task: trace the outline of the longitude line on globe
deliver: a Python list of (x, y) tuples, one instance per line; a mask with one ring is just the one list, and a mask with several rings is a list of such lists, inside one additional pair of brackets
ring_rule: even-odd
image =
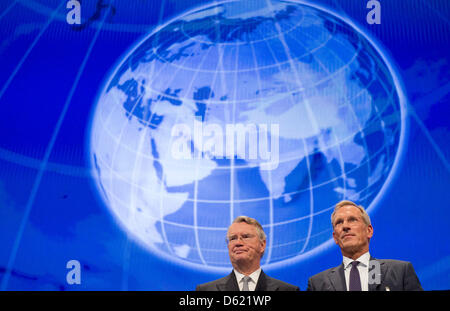
[[(231, 118), (232, 124), (235, 124), (236, 106), (238, 98), (238, 91), (237, 93), (238, 85), (239, 62), (239, 58), (240, 44), (235, 45), (236, 50), (236, 54), (234, 66), (234, 80), (233, 93), (231, 113)], [(234, 212), (235, 207), (234, 190), (234, 184), (235, 168), (235, 164), (234, 157), (231, 157), (229, 171), (230, 169), (230, 186), (229, 184), (230, 198), (229, 223), (231, 224), (235, 217)]]
[[(198, 200), (197, 198), (198, 194), (198, 168), (200, 159), (198, 157), (194, 157), (195, 166), (194, 181), (193, 205), (193, 227), (195, 242), (197, 250), (197, 253), (202, 264), (206, 266), (206, 262), (201, 251), (199, 238), (198, 231), (198, 216), (197, 218)], [(206, 59), (206, 55), (209, 53), (205, 53), (200, 64), (194, 74), (191, 78), (190, 84), (188, 88), (190, 90), (192, 87), (196, 77), (200, 71), (200, 68), (203, 64)], [(186, 70), (190, 70), (190, 68), (181, 66), (174, 66), (177, 68), (176, 72), (181, 69)], [(180, 116), (180, 109), (177, 112), (177, 121)], [(187, 63), (189, 58), (187, 56), (183, 64)], [(183, 33), (189, 38), (194, 38), (185, 33)], [(186, 93), (188, 95), (188, 89)], [(169, 146), (170, 148), (171, 144), (170, 142)], [(167, 239), (167, 245), (169, 242)]]
[[(265, 262), (267, 265), (270, 261), (272, 256), (273, 240), (273, 236), (274, 227), (271, 227), (270, 224), (273, 224), (274, 211), (273, 204), (273, 200), (270, 195), (269, 200), (269, 226), (268, 243), (266, 247), (267, 252), (265, 253), (266, 259), (265, 257)], [(258, 63), (256, 57), (255, 48), (253, 42), (249, 42), (251, 49), (252, 53), (253, 61), (257, 75), (257, 83), (259, 92), (258, 95), (258, 101), (261, 97), (263, 88), (261, 82), (260, 71), (260, 67), (258, 67)], [(268, 186), (269, 192), (272, 188), (272, 176), (270, 168), (266, 173), (268, 174)], [(266, 41), (264, 38), (262, 41), (267, 45)]]
[[(343, 6), (338, 3), (337, 0), (333, 0), (334, 3), (336, 7), (338, 7), (340, 10), (339, 14), (345, 17), (346, 19), (351, 20), (353, 20), (352, 19), (343, 7)], [(389, 92), (385, 86), (383, 81), (382, 80), (378, 81), (382, 84), (385, 89), (388, 94)], [(389, 148), (386, 148), (387, 155), (388, 159), (390, 156), (390, 152)], [(386, 138), (386, 133), (384, 130), (385, 128), (383, 122), (382, 123), (383, 129), (383, 133), (385, 136)], [(370, 162), (369, 160), (368, 164), (369, 172), (370, 170)], [(394, 106), (393, 103), (392, 106)], [(394, 107), (393, 107), (394, 109), (396, 108)], [(331, 52), (333, 53), (332, 50)], [(379, 113), (378, 116), (379, 118)], [(366, 151), (367, 153), (367, 150)]]
[[(346, 183), (347, 178), (345, 170), (345, 166), (343, 158), (342, 148), (342, 144), (337, 143), (338, 141), (335, 131), (332, 131), (332, 134), (335, 140), (337, 146), (338, 154), (338, 159), (340, 167), (342, 173), (340, 176), (336, 176), (333, 171), (329, 169), (331, 175), (335, 176), (329, 181), (335, 180), (338, 187), (339, 185), (339, 178), (343, 178), (343, 196), (345, 196), (347, 189), (347, 181)], [(337, 84), (333, 76), (334, 76), (326, 67), (315, 55), (316, 54), (311, 54), (312, 56), (323, 69), (327, 73), (327, 77), (330, 77), (336, 87)], [(298, 42), (299, 44), (304, 45), (298, 40), (294, 36), (289, 36), (294, 40)], [(322, 139), (320, 139), (319, 144), (323, 145)], [(330, 37), (328, 37), (326, 42), (330, 41)], [(320, 150), (326, 150), (327, 148), (325, 147)], [(325, 46), (325, 43), (320, 46), (323, 47)], [(329, 52), (333, 53), (331, 48)], [(306, 31), (304, 35), (307, 35)], [(328, 148), (332, 148), (329, 145)], [(317, 185), (314, 186), (317, 187)], [(317, 214), (319, 213), (314, 213)]]
[[(364, 147), (366, 154), (370, 154), (368, 152), (368, 148), (364, 133), (363, 132), (359, 124), (357, 116), (352, 106), (350, 105), (349, 105), (354, 115), (356, 123), (358, 123), (359, 131), (359, 132), (364, 139), (362, 139)], [(335, 6), (339, 8), (340, 10), (339, 14), (343, 17), (348, 20), (352, 20), (350, 16), (346, 12), (342, 5), (341, 5), (335, 0), (333, 0)], [(368, 168), (368, 176), (371, 176), (371, 170), (372, 172), (370, 160), (369, 162), (368, 160), (367, 170)], [(355, 52), (355, 57), (358, 53), (361, 46), (358, 46), (358, 51)]]
[[(289, 220), (290, 221), (279, 222), (275, 224), (271, 224), (271, 227), (274, 227), (278, 225), (290, 223), (300, 221), (309, 217), (314, 217), (317, 215), (332, 209), (333, 208), (326, 208), (322, 210), (321, 211), (315, 212), (311, 215), (304, 216)], [(270, 45), (266, 42), (265, 42), (272, 56), (276, 62), (278, 69), (279, 67), (279, 72), (283, 74), (283, 76), (286, 76), (281, 67), (279, 62), (278, 62), (273, 50)], [(345, 173), (343, 169), (343, 164), (341, 164), (343, 172), (344, 176), (346, 174)], [(301, 239), (296, 241), (297, 242), (302, 241), (307, 239)], [(296, 192), (293, 192), (294, 194), (300, 192), (300, 191)], [(338, 144), (339, 148), (342, 145)], [(271, 201), (274, 198), (270, 197)], [(290, 91), (294, 91), (292, 90), (290, 89)], [(291, 96), (291, 100), (292, 102), (292, 98)], [(291, 195), (290, 193), (287, 195)], [(314, 186), (317, 187), (318, 185)], [(281, 243), (280, 245), (277, 246), (281, 246)], [(268, 263), (268, 261), (265, 262)], [(287, 81), (287, 76), (286, 79)], [(342, 158), (342, 153), (341, 156)]]
[[(198, 65), (197, 70), (195, 70), (191, 78), (188, 86), (185, 93), (186, 95), (190, 93), (190, 91), (193, 87), (194, 82), (200, 71), (200, 69), (208, 58), (209, 52), (205, 53)], [(162, 223), (162, 228), (164, 240), (170, 251), (174, 253), (171, 247), (170, 248), (170, 243), (165, 232), (165, 225), (169, 224), (175, 226), (182, 226), (179, 224), (175, 223), (165, 220), (161, 218), (160, 220)], [(163, 204), (162, 186), (165, 182), (165, 174), (163, 174), (163, 182), (161, 186), (160, 195), (160, 210), (162, 210)], [(178, 120), (180, 119), (181, 115), (181, 110), (177, 110), (177, 112), (174, 124), (178, 124)], [(166, 153), (168, 154), (170, 153), (170, 149), (173, 143), (173, 136), (171, 136), (169, 141), (168, 148)], [(185, 226), (188, 228), (192, 228), (195, 236), (198, 227), (195, 223), (191, 226)], [(180, 70), (182, 69), (186, 70), (187, 69), (180, 66), (178, 66), (175, 72), (176, 73)], [(193, 204), (199, 201), (194, 197), (192, 200)], [(184, 65), (188, 60), (187, 56), (183, 63)], [(177, 77), (174, 73), (173, 77)], [(195, 222), (195, 218), (193, 215), (194, 221)]]
[[(160, 212), (160, 216), (159, 220), (161, 223), (161, 229), (164, 242), (168, 249), (172, 254), (175, 254), (167, 237), (167, 234), (165, 228), (166, 224), (176, 225), (178, 224), (164, 220), (164, 216), (162, 212), (163, 210), (163, 188), (166, 181), (166, 176), (167, 175), (163, 174), (161, 184), (160, 182), (159, 202)], [(177, 76), (178, 71), (184, 69), (185, 71), (188, 67), (179, 66), (175, 66), (176, 70), (172, 76), (172, 82)], [(188, 89), (192, 88), (192, 85), (198, 72), (196, 71), (189, 85)], [(176, 119), (174, 123), (177, 124), (181, 114), (180, 110), (177, 111)], [(173, 137), (171, 137), (169, 142), (168, 147), (167, 153), (169, 153), (172, 142)], [(156, 76), (158, 76), (164, 72), (164, 66), (161, 67)], [(200, 63), (199, 68), (207, 58), (205, 53), (205, 55)], [(188, 58), (184, 58), (183, 65), (187, 62)], [(145, 91), (149, 91), (149, 89), (144, 84)], [(150, 92), (155, 93), (159, 93), (154, 90), (150, 89)], [(137, 154), (142, 156), (146, 154), (140, 154), (138, 149)], [(133, 184), (133, 186), (138, 186), (140, 185)], [(156, 161), (159, 159), (152, 158)], [(161, 93), (159, 95), (165, 95)], [(167, 83), (170, 85), (172, 83)]]
[[(358, 131), (363, 139), (362, 140), (364, 148), (366, 154), (370, 154), (368, 152), (368, 145), (366, 140), (366, 136), (359, 122), (358, 123), (358, 118), (354, 108), (350, 103), (353, 99), (358, 97), (361, 93), (357, 93), (354, 98), (349, 99), (347, 102), (347, 107), (351, 110), (355, 120), (355, 122), (358, 126)], [(367, 160), (367, 164), (368, 176), (371, 176), (372, 173), (371, 162)], [(358, 46), (358, 49), (354, 54), (351, 61), (352, 62), (356, 61), (356, 55), (357, 57), (359, 50), (360, 52), (360, 46)], [(348, 67), (350, 63), (350, 62), (344, 66), (344, 68)], [(331, 50), (330, 52), (333, 54), (336, 54)], [(336, 55), (335, 55), (337, 59), (341, 59)], [(358, 36), (360, 37), (359, 33)]]
[[(102, 123), (103, 128), (102, 130), (111, 136), (112, 139), (116, 139), (118, 142), (113, 152), (111, 159), (111, 165), (109, 168), (113, 174), (118, 174), (114, 170), (114, 164), (116, 160), (116, 156), (120, 147), (124, 147), (120, 143), (125, 132), (128, 123), (127, 119), (122, 125), (118, 136), (116, 137), (109, 131), (105, 124), (109, 123), (114, 113), (114, 109), (118, 110), (123, 108), (119, 99), (113, 96), (114, 100), (116, 101), (114, 107), (111, 111), (107, 117), (106, 121)], [(141, 99), (144, 97), (144, 94), (140, 94), (136, 99), (134, 104), (129, 113), (132, 115), (139, 104)], [(119, 198), (114, 196), (110, 192), (110, 195), (114, 197), (115, 201), (121, 203), (126, 206), (128, 203), (121, 201)], [(163, 70), (162, 66), (155, 75), (151, 74), (154, 78), (159, 76)], [(154, 93), (153, 90), (149, 90), (146, 86), (141, 84), (140, 86), (145, 88), (146, 92), (151, 91), (148, 93)], [(137, 155), (141, 155), (139, 150), (129, 150), (136, 153)], [(113, 189), (113, 180), (111, 177), (110, 182), (110, 188)], [(150, 121), (155, 113), (153, 112), (148, 118)], [(103, 161), (99, 156), (98, 161)], [(163, 236), (165, 236), (164, 227), (163, 229)], [(127, 234), (127, 246), (128, 244), (128, 232)], [(122, 284), (124, 287), (124, 280), (122, 280)], [(127, 267), (125, 266), (122, 268), (127, 269)], [(154, 66), (152, 66), (152, 70), (154, 70)], [(122, 177), (119, 174), (118, 178)], [(140, 135), (144, 134), (142, 131)], [(124, 252), (125, 258), (127, 256)], [(131, 185), (135, 185), (133, 182)], [(163, 95), (162, 93), (158, 95)], [(101, 113), (100, 116), (101, 119)], [(125, 278), (125, 276), (122, 277)]]
[[(383, 80), (379, 80), (380, 83), (383, 87), (387, 94), (394, 95), (394, 90), (391, 91), (393, 92), (389, 92), (389, 88), (386, 86), (384, 81)], [(411, 110), (412, 107), (409, 104), (407, 100), (406, 101), (406, 108), (405, 106), (406, 111)], [(391, 105), (396, 112), (397, 110), (392, 101), (391, 100)], [(389, 157), (390, 154), (389, 149), (389, 148), (386, 148)], [(335, 1), (337, 0), (333, 0), (336, 4), (338, 6), (340, 5)], [(382, 122), (383, 128), (384, 129), (385, 127), (384, 122)], [(384, 133), (386, 138), (386, 134), (384, 130), (383, 133), (383, 135)], [(399, 127), (396, 128), (396, 130), (399, 130), (400, 124)], [(349, 19), (350, 17), (346, 14)], [(399, 110), (398, 113), (400, 113)], [(380, 115), (379, 113), (378, 116)], [(344, 11), (343, 9), (342, 11)], [(392, 96), (391, 97), (392, 99)], [(383, 110), (384, 112), (384, 109)], [(425, 134), (426, 136), (426, 133)], [(439, 152), (438, 153), (439, 155)]]
[[(344, 176), (344, 190), (343, 197), (346, 193), (346, 173), (344, 169), (344, 165), (342, 153), (341, 149), (342, 145), (341, 144), (337, 144), (339, 151), (339, 163), (341, 167), (342, 173), (340, 176), (336, 176), (335, 172), (327, 165), (327, 169), (332, 177), (328, 182), (335, 181), (338, 187), (339, 186), (338, 181), (339, 181), (339, 177)], [(334, 79), (334, 75), (329, 72), (325, 65), (321, 62), (319, 58), (316, 57), (314, 53), (311, 53), (312, 57), (327, 74), (327, 77), (331, 79), (336, 86), (337, 84)], [(328, 36), (320, 45), (316, 46), (313, 50), (318, 50), (324, 47), (333, 37), (330, 32)], [(319, 142), (320, 150), (324, 151), (327, 150), (327, 145), (323, 141), (322, 137), (319, 133), (318, 139), (319, 137)], [(288, 36), (299, 44), (302, 45), (305, 50), (308, 48), (299, 40), (290, 34), (285, 34)], [(314, 90), (317, 95), (321, 95), (317, 91), (317, 87), (315, 87)], [(334, 131), (332, 131), (337, 143), (338, 141)], [(304, 35), (314, 39), (305, 32)], [(322, 82), (318, 81), (315, 85), (319, 85)], [(313, 188), (313, 189), (317, 187), (317, 183)], [(330, 52), (334, 54), (331, 48)], [(343, 69), (341, 68), (338, 70), (340, 71)]]
[[(194, 196), (194, 206), (193, 210), (194, 214), (195, 238), (198, 253), (201, 260), (204, 265), (208, 266), (207, 262), (205, 261), (200, 243), (198, 232), (198, 200), (197, 202), (198, 194), (198, 172), (200, 160), (198, 157), (195, 161), (195, 165)], [(220, 41), (217, 44), (217, 51), (218, 55), (216, 68), (214, 72), (213, 77), (211, 84), (212, 88), (214, 86), (219, 73), (223, 74), (223, 54), (222, 47)], [(220, 38), (220, 25), (218, 22), (215, 26), (215, 30), (216, 38)], [(226, 81), (221, 75), (218, 79), (222, 79), (221, 83), (222, 87), (222, 91), (227, 88), (224, 85)], [(206, 123), (208, 115), (205, 111), (205, 113), (202, 122)]]
[[(275, 28), (279, 35), (278, 37), (282, 45), (287, 57), (289, 61), (289, 64), (295, 76), (295, 79), (299, 85), (303, 85), (300, 78), (295, 65), (292, 59), (291, 54), (280, 25), (274, 15), (274, 24)], [(309, 215), (312, 215), (314, 212), (314, 201), (312, 189), (312, 184), (311, 167), (310, 162), (307, 155), (308, 155), (306, 143), (304, 139), (302, 139), (305, 153), (305, 160), (307, 165), (309, 189), (309, 200), (310, 204)], [(301, 253), (304, 251), (309, 242), (309, 239), (311, 235), (313, 220), (312, 216), (310, 216), (308, 229), (307, 238), (300, 252)], [(318, 128), (316, 121), (312, 113), (307, 99), (305, 99), (306, 108), (311, 121), (313, 122), (313, 127)], [(274, 12), (272, 5), (269, 0), (265, 0), (270, 11)]]
[[(92, 50), (102, 28), (104, 22), (108, 14), (106, 14), (96, 32), (93, 39), (90, 44), (87, 51), (68, 96), (54, 130), (50, 141), (46, 149), (45, 154), (32, 188), (30, 196), (27, 202), (22, 220), (15, 240), (13, 246), (2, 282), (0, 290), (6, 290), (11, 275), (11, 271), (14, 264), (19, 246), (35, 199), (44, 173), (46, 164), (47, 164), (58, 134), (63, 122), (76, 88), (86, 65)], [(53, 13), (49, 21), (46, 25), (48, 26), (53, 19), (57, 11), (62, 7), (63, 1)], [(43, 32), (39, 33), (42, 35)]]
[[(164, 225), (168, 223), (172, 225), (179, 226), (181, 225), (171, 222), (165, 221), (162, 217), (162, 213), (159, 219), (162, 224), (161, 229), (165, 244), (168, 248), (171, 253), (174, 253), (167, 238)], [(206, 53), (203, 57), (197, 69), (194, 74), (188, 87), (187, 94), (192, 87), (192, 86), (199, 71), (199, 69), (207, 58), (208, 54)], [(114, 137), (107, 129), (104, 124), (109, 122), (114, 111), (112, 109), (109, 115), (108, 114), (107, 120), (103, 122), (102, 126), (104, 131), (108, 133), (113, 139)], [(162, 211), (163, 205), (162, 206), (163, 201), (162, 188), (165, 182), (165, 175), (163, 175), (163, 179), (161, 183), (160, 198), (160, 211)], [(145, 85), (140, 85), (146, 89), (146, 93), (154, 93), (162, 96), (166, 95), (156, 90), (151, 89)], [(175, 73), (171, 76), (174, 80), (177, 75), (177, 72), (182, 69), (188, 69), (188, 67), (179, 66), (175, 66), (177, 69)], [(159, 71), (155, 75), (151, 74), (154, 79), (160, 75), (164, 71), (164, 67), (162, 65)], [(125, 202), (123, 202), (117, 197), (112, 193), (110, 193), (111, 197), (115, 200), (125, 205)], [(126, 124), (125, 123), (120, 132), (118, 141), (121, 141)], [(122, 107), (118, 99), (114, 98), (116, 100), (115, 107), (118, 109)], [(138, 97), (135, 104), (130, 112), (132, 115), (140, 98)], [(176, 110), (178, 111), (175, 122), (176, 125), (180, 117), (180, 110)], [(141, 156), (146, 156), (146, 154), (142, 153), (141, 154), (139, 150), (135, 153)], [(169, 142), (167, 152), (170, 152), (171, 141)], [(113, 159), (115, 159), (115, 155), (117, 152), (117, 147), (114, 152)], [(140, 185), (132, 183), (132, 186), (140, 187), (138, 186)], [(183, 64), (187, 62), (188, 58), (186, 58)], [(97, 160), (103, 162), (101, 158)], [(152, 159), (156, 161), (158, 159), (154, 158)], [(112, 170), (114, 167), (108, 167)], [(152, 70), (155, 69), (153, 65)], [(149, 119), (151, 119), (153, 112)], [(140, 95), (141, 98), (144, 95)], [(171, 140), (174, 138), (171, 136)], [(186, 227), (191, 227), (189, 226), (183, 226)]]
[[(341, 163), (340, 163), (344, 178), (344, 190), (343, 197), (345, 197), (346, 191), (346, 187), (347, 185), (345, 181), (346, 179), (346, 173), (344, 170), (344, 164), (342, 158), (342, 152), (341, 148), (342, 144), (336, 144), (339, 148), (340, 158)], [(318, 63), (323, 69), (326, 73), (327, 72), (329, 77), (331, 77), (334, 84), (337, 85), (333, 76), (326, 67), (319, 59), (315, 58)], [(345, 102), (350, 103), (354, 99), (361, 95), (362, 91), (359, 91), (353, 98), (350, 98)], [(356, 113), (352, 105), (346, 104), (352, 111), (356, 119)], [(328, 51), (343, 63), (343, 60), (336, 55), (332, 50)], [(386, 139), (386, 132), (384, 127), (384, 123), (382, 122), (383, 129), (383, 133)], [(296, 41), (300, 44), (303, 44), (299, 40), (291, 36), (292, 39)], [(372, 79), (366, 88), (367, 88), (376, 80)], [(354, 53), (354, 55), (352, 58), (352, 62), (355, 58), (358, 53)], [(338, 141), (336, 136), (334, 132), (332, 133), (335, 137), (336, 141)], [(388, 158), (390, 154), (389, 150), (387, 150)], [(350, 62), (346, 65), (341, 68), (346, 68)], [(371, 161), (366, 161), (369, 166)], [(359, 132), (362, 134), (362, 129), (360, 128)], [(389, 92), (386, 90), (387, 94)], [(381, 121), (379, 115), (378, 117)], [(337, 70), (341, 71), (342, 69)], [(369, 171), (370, 173), (370, 168)], [(336, 176), (339, 177), (341, 176)]]
[[(109, 168), (114, 174), (118, 174), (113, 171), (115, 165), (116, 157), (120, 147), (124, 147), (125, 146), (120, 144), (120, 143), (127, 127), (128, 121), (126, 119), (121, 128), (118, 136), (116, 137), (112, 134), (104, 124), (109, 123), (114, 112), (114, 108), (118, 110), (123, 108), (118, 98), (113, 97), (116, 101), (114, 107), (111, 111), (106, 120), (103, 124), (103, 131), (109, 134), (112, 138), (117, 140), (118, 142), (113, 152), (111, 159), (111, 166), (107, 168)], [(132, 115), (139, 104), (141, 100), (144, 96), (144, 94), (140, 94), (136, 99), (134, 105), (128, 113)], [(161, 67), (158, 72), (154, 74), (152, 72), (150, 76), (154, 79), (160, 75), (163, 71), (163, 67)], [(122, 203), (125, 207), (128, 203), (122, 201), (117, 197), (109, 194), (114, 198), (116, 202)], [(151, 93), (156, 93), (151, 89), (149, 90), (146, 85), (140, 84), (140, 87), (144, 87), (146, 92)], [(130, 151), (135, 152), (137, 156), (142, 156), (139, 149), (138, 150), (134, 150), (127, 148)], [(110, 182), (110, 188), (113, 189), (113, 180), (111, 177)], [(147, 119), (151, 120), (155, 112), (151, 112), (153, 113)], [(131, 183), (132, 186), (137, 186), (139, 184)], [(163, 232), (163, 236), (165, 237), (164, 227), (162, 228)], [(141, 132), (141, 135), (143, 135), (147, 132)], [(154, 64), (152, 67), (152, 71), (154, 70)], [(98, 160), (103, 161), (99, 157)], [(119, 174), (118, 178), (122, 178)], [(161, 92), (159, 95), (163, 95)], [(127, 233), (127, 239), (129, 238)], [(146, 130), (149, 128), (147, 126)]]
[[(126, 231), (126, 240), (124, 249), (123, 254), (122, 275), (121, 288), (122, 291), (127, 291), (129, 283), (129, 265), (131, 253), (131, 240), (130, 233)], [(149, 126), (146, 126), (144, 131), (141, 131), (141, 135), (138, 149), (137, 149), (134, 166), (133, 165), (132, 181), (134, 181), (138, 178), (137, 173), (137, 169), (141, 162), (142, 157), (138, 157), (140, 151), (144, 146), (145, 139), (148, 132)], [(131, 212), (131, 217), (135, 217), (137, 208), (135, 199), (136, 193), (136, 187), (131, 187), (132, 191), (130, 198), (131, 202), (130, 206)], [(161, 24), (163, 14), (166, 0), (163, 0), (160, 4), (160, 8), (158, 17), (157, 26)], [(140, 101), (136, 99), (136, 103), (132, 109), (134, 110)], [(152, 112), (152, 115), (149, 116), (148, 120), (151, 120), (153, 115), (156, 113)], [(152, 68), (152, 74), (149, 76), (153, 76), (154, 62)]]

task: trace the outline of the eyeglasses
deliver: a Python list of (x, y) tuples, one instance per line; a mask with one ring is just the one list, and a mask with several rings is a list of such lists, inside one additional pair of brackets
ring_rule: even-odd
[(243, 242), (247, 242), (249, 241), (255, 237), (255, 235), (251, 234), (243, 234), (241, 235), (234, 235), (227, 237), (226, 241), (228, 242), (226, 243), (234, 243), (238, 241), (240, 238)]

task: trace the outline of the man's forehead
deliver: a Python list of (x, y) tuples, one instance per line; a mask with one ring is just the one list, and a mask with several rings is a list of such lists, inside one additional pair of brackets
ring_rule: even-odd
[(363, 218), (361, 211), (356, 207), (351, 205), (347, 205), (342, 207), (337, 210), (333, 217), (333, 224), (338, 220), (344, 218), (351, 217), (355, 217), (360, 219), (364, 219)]
[(235, 223), (231, 224), (228, 230), (229, 235), (230, 234), (233, 233), (237, 233), (253, 231), (256, 230), (255, 226), (243, 222), (241, 223)]
[(361, 213), (361, 211), (356, 207), (352, 205), (346, 205), (341, 207), (336, 211), (335, 215), (342, 214), (340, 215), (347, 214), (356, 214), (360, 215)]

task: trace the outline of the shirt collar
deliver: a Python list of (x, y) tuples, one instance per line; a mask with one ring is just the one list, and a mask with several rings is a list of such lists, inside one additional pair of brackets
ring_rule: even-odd
[[(253, 282), (257, 283), (258, 280), (261, 272), (261, 268), (259, 268), (252, 273), (249, 276)], [(240, 283), (245, 275), (239, 272), (235, 269), (234, 268), (234, 272), (238, 283)]]
[[(361, 265), (363, 265), (367, 267), (369, 266), (370, 257), (370, 253), (368, 252), (366, 252), (366, 253), (362, 255), (354, 261), (359, 261)], [(354, 260), (350, 258), (343, 256), (343, 260), (344, 268), (345, 269), (349, 268), (349, 266)]]

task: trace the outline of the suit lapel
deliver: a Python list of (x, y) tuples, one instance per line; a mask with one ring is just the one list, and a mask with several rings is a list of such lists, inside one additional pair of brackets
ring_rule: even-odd
[[(342, 263), (340, 266), (333, 268), (330, 272), (328, 276), (331, 284), (336, 291), (346, 291), (347, 289), (345, 280), (344, 267)], [(380, 285), (382, 285), (384, 281), (388, 267), (383, 260), (379, 260), (375, 258), (371, 257), (370, 260), (378, 261), (380, 265), (380, 284), (369, 284), (368, 291), (374, 291), (383, 290), (384, 287)]]
[(344, 270), (344, 265), (342, 264), (337, 267), (333, 268), (328, 275), (330, 282), (336, 291), (346, 291), (346, 286)]
[(267, 291), (267, 279), (265, 274), (261, 269), (261, 272), (259, 276), (258, 281), (256, 285), (255, 291)]
[(216, 285), (216, 286), (219, 291), (239, 291), (239, 287), (237, 281), (234, 271), (232, 271), (224, 280), (224, 281)]
[(371, 261), (376, 261), (379, 263), (380, 267), (380, 283), (378, 284), (370, 284), (370, 270), (369, 273), (369, 291), (376, 291), (383, 290), (381, 286), (383, 284), (385, 276), (386, 276), (387, 266), (384, 261), (371, 257), (370, 260)]

